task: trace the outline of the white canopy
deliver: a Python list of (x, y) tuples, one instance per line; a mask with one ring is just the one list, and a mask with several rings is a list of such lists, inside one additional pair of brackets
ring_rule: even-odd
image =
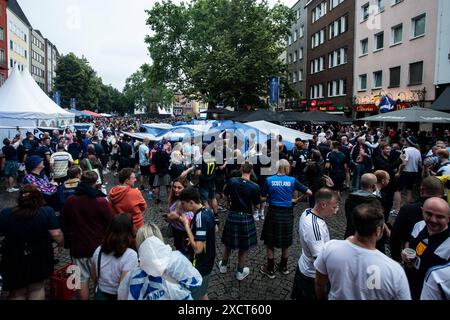
[(291, 129), (265, 121), (257, 121), (253, 122), (249, 122), (245, 124), (250, 126), (262, 132), (267, 135), (270, 135), (271, 133), (280, 134), (282, 135), (284, 141), (288, 141), (294, 143), (296, 138), (300, 138), (305, 141), (314, 138), (311, 134), (304, 133), (297, 130)]
[(4, 126), (55, 127), (68, 125), (74, 123), (74, 115), (64, 110), (51, 100), (42, 90), (35, 81), (27, 70), (20, 72), (16, 67), (8, 79), (0, 89), (0, 126)]

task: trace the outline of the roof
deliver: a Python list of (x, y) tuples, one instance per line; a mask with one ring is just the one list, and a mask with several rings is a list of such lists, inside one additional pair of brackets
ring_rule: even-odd
[(21, 21), (29, 27), (32, 27), (31, 23), (30, 23), (22, 9), (17, 1), (18, 0), (8, 0), (7, 2), (7, 6)]
[(44, 37), (40, 31), (36, 29), (33, 29), (34, 33), (35, 32), (44, 39)]
[(450, 87), (447, 87), (444, 91), (437, 99), (432, 105), (431, 108), (434, 110), (446, 111), (450, 111)]

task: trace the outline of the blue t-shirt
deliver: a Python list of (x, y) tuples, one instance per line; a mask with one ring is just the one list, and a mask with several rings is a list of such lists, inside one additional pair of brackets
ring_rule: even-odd
[(300, 192), (304, 193), (309, 189), (302, 184), (296, 179), (290, 176), (281, 176), (275, 175), (268, 178), (267, 179), (262, 191), (262, 197), (268, 197), (268, 201), (269, 205), (280, 207), (292, 207), (292, 195), (295, 190), (299, 190)]
[(214, 214), (209, 208), (203, 208), (196, 213), (195, 214), (192, 223), (192, 232), (194, 236), (194, 240), (204, 242), (204, 248), (201, 254), (195, 254), (190, 246), (191, 254), (191, 260), (194, 266), (203, 277), (211, 273), (213, 268), (216, 254), (215, 233)]

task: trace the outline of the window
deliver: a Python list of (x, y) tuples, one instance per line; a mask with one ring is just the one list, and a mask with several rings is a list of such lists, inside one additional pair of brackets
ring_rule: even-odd
[(382, 86), (382, 71), (376, 71), (378, 72), (374, 72), (373, 75), (374, 79), (373, 88), (381, 88)]
[(330, 0), (330, 11), (336, 7), (344, 1), (345, 0)]
[(362, 91), (367, 89), (367, 74), (364, 74), (359, 76), (359, 90)]
[(330, 24), (329, 29), (329, 38), (331, 39), (347, 31), (348, 29), (348, 16), (346, 15), (347, 16), (342, 16), (342, 17), (336, 20), (332, 23)]
[(288, 37), (288, 45), (291, 45), (292, 43), (292, 37), (290, 34)]
[(400, 24), (391, 28), (392, 32), (391, 33), (392, 38), (391, 43), (393, 45), (398, 44), (402, 42), (402, 35), (403, 29), (402, 24)]
[(380, 12), (384, 11), (384, 0), (377, 0), (377, 6), (378, 12)]
[(297, 28), (294, 32), (294, 42), (297, 40), (298, 36), (298, 32)]
[(323, 98), (323, 84), (317, 84), (319, 85), (310, 86), (310, 98), (312, 99)]
[(361, 55), (369, 54), (368, 53), (368, 38), (364, 39), (360, 41), (361, 49)]
[(293, 83), (297, 82), (297, 72), (294, 71), (293, 74)]
[(375, 35), (375, 46), (374, 51), (376, 51), (380, 50), (384, 48), (384, 32), (381, 32)]
[(299, 70), (298, 73), (298, 81), (303, 81), (303, 70)]
[(315, 22), (326, 14), (327, 4), (327, 3), (328, 2), (324, 1), (312, 10), (312, 23), (314, 23)]
[(367, 3), (361, 7), (361, 22), (366, 21), (369, 17), (369, 3)]
[(299, 55), (299, 60), (303, 59), (303, 48), (300, 48)]
[(423, 78), (423, 61), (419, 62), (410, 64), (409, 69), (409, 85), (417, 85), (422, 84)]
[(419, 16), (412, 19), (412, 33), (413, 31), (412, 37), (414, 38), (419, 37), (424, 35), (426, 30), (426, 14), (423, 14)]
[(10, 50), (13, 50), (14, 48), (14, 44), (12, 40), (10, 40)]
[(390, 82), (389, 87), (399, 87), (400, 85), (401, 72), (401, 68), (400, 66), (398, 67), (390, 68)]
[(311, 74), (317, 73), (322, 71), (325, 70), (325, 57), (322, 57), (315, 59), (311, 61)]
[(304, 35), (304, 25), (302, 25), (299, 32), (299, 36), (301, 39)]
[(296, 62), (298, 58), (298, 53), (297, 49), (294, 53), (294, 62)]
[(5, 62), (5, 54), (3, 49), (0, 49), (0, 66), (3, 66)]
[(336, 80), (328, 82), (328, 96), (330, 97), (341, 96), (346, 94), (346, 80), (344, 79), (339, 79), (341, 80)]
[(323, 29), (313, 35), (311, 41), (312, 39), (312, 48), (314, 48), (324, 43), (325, 41), (325, 29)]
[(297, 20), (300, 19), (300, 10), (299, 8), (296, 12), (296, 18)]
[(334, 51), (329, 54), (329, 68), (331, 68), (342, 65), (347, 63), (348, 55), (348, 48), (344, 47)]
[(1, 26), (0, 28), (0, 41), (3, 41), (4, 39), (4, 30)]
[(292, 52), (290, 55), (289, 53), (289, 58), (288, 63), (292, 63), (293, 61), (293, 57)]

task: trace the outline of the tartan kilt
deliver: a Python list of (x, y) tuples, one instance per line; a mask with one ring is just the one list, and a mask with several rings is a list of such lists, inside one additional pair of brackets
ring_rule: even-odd
[(257, 246), (257, 232), (255, 222), (252, 214), (235, 212), (230, 211), (228, 214), (223, 231), (221, 240), (224, 245), (228, 248), (234, 250), (240, 249), (238, 250), (248, 251), (252, 247)]
[(294, 220), (292, 207), (285, 207), (287, 208), (279, 207), (269, 206), (268, 213), (265, 219), (262, 231), (261, 238), (266, 246), (270, 247), (283, 248), (287, 248), (291, 246), (293, 242), (293, 220)]
[(315, 289), (315, 279), (306, 276), (301, 273), (297, 264), (293, 287), (291, 295), (291, 300), (316, 300)]

